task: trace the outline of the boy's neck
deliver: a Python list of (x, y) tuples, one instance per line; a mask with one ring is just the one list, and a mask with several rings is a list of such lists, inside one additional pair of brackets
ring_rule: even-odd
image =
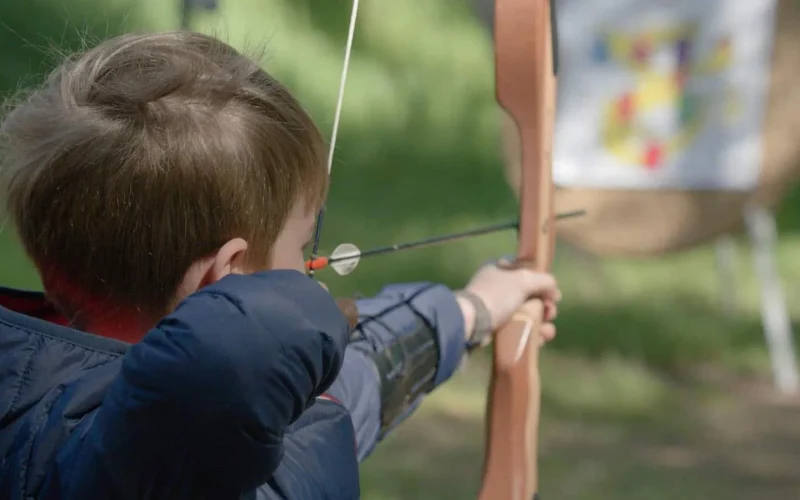
[[(105, 297), (100, 297), (86, 292), (73, 284), (71, 279), (54, 266), (37, 263), (47, 299), (65, 320), (63, 323), (81, 331), (133, 344), (139, 342), (152, 327), (158, 322), (159, 316), (152, 320), (139, 307), (118, 304)], [(67, 296), (70, 300), (58, 300)]]
[(152, 326), (143, 321), (134, 315), (120, 314), (116, 314), (113, 318), (109, 317), (98, 319), (91, 321), (78, 321), (73, 323), (73, 326), (90, 333), (132, 344), (139, 343)]
[(142, 340), (142, 339), (147, 332), (147, 330), (143, 330), (124, 328), (118, 325), (107, 325), (93, 325), (85, 329), (87, 332), (104, 337), (109, 338), (131, 344), (135, 344)]

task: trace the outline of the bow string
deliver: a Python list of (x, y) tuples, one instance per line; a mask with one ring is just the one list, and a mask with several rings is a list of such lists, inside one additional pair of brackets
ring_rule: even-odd
[[(353, 0), (344, 57), (333, 122), (327, 162), (329, 180), (331, 175), (338, 133), (340, 125), (349, 68), (359, 9), (359, 0)], [(319, 246), (321, 238), (321, 233), (325, 212), (325, 205), (323, 205), (318, 212), (316, 221), (311, 253), (309, 261), (314, 262), (318, 257)], [(312, 266), (308, 268), (308, 275), (314, 277), (315, 268)]]
[[(554, 0), (495, 0), (495, 28), (496, 92), (498, 102), (517, 126), (521, 147), (520, 215), (517, 223), (518, 243), (516, 266), (543, 272), (549, 272), (555, 248), (555, 221), (551, 163), (556, 91), (556, 41)], [(544, 319), (544, 303), (533, 299), (516, 312), (511, 321), (496, 332), (489, 397), (484, 475), (479, 498), (483, 500), (527, 500), (537, 498), (538, 486), (537, 452), (540, 405), (539, 349), (540, 343), (539, 329)], [(331, 173), (360, 1), (353, 0), (343, 66), (332, 130), (328, 160), (328, 175)], [(323, 205), (318, 214), (308, 271), (312, 277), (315, 271), (325, 209)], [(360, 250), (348, 247), (343, 260), (353, 260)]]

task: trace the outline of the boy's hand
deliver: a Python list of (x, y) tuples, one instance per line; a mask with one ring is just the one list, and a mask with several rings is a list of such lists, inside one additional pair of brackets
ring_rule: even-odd
[[(337, 298), (336, 301), (337, 305), (347, 320), (351, 330), (355, 328), (358, 323), (359, 318), (358, 309), (354, 300), (347, 298)], [(324, 289), (330, 293), (330, 292), (327, 286), (324, 282), (318, 281), (319, 285)]]
[[(557, 317), (557, 304), (561, 299), (561, 293), (553, 276), (549, 274), (536, 272), (526, 269), (508, 269), (510, 262), (501, 260), (497, 265), (487, 265), (477, 271), (465, 289), (480, 298), (491, 315), (492, 329), (496, 330), (508, 322), (516, 311), (535, 298), (544, 301), (544, 322), (540, 330), (543, 343), (555, 338), (556, 329), (552, 321)], [(468, 335), (474, 326), (474, 310), (472, 306), (458, 301), (465, 313)]]

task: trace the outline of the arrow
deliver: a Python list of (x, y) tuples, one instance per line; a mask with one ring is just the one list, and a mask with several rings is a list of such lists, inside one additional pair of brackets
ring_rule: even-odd
[[(345, 243), (338, 245), (328, 257), (318, 257), (307, 260), (305, 266), (308, 271), (314, 271), (330, 267), (340, 275), (350, 274), (360, 262), (361, 258), (390, 253), (397, 251), (434, 245), (446, 242), (503, 231), (510, 229), (518, 229), (519, 221), (515, 220), (508, 222), (485, 226), (461, 232), (398, 244), (384, 246), (362, 251), (355, 245), (351, 243)], [(560, 220), (585, 215), (586, 210), (575, 210), (555, 215), (556, 220)]]

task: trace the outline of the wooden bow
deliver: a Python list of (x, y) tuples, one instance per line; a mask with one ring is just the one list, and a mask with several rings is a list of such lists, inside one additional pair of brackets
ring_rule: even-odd
[[(556, 76), (556, 45), (554, 0), (495, 0), (495, 43), (497, 100), (517, 126), (521, 147), (521, 171), (519, 237), (516, 265), (549, 272), (555, 245), (555, 224), (551, 163), (551, 147), (555, 114)], [(494, 362), (489, 399), (487, 444), (481, 500), (528, 500), (536, 497), (538, 489), (537, 464), (537, 441), (540, 400), (538, 361), (540, 341), (539, 332), (544, 316), (544, 304), (540, 301), (530, 301), (495, 335)], [(359, 0), (353, 0), (353, 4), (328, 159), (328, 170), (330, 175), (340, 118), (359, 5)], [(324, 207), (318, 215), (310, 262), (316, 260), (324, 212)], [(313, 275), (314, 267), (310, 266), (309, 274)]]
[[(556, 45), (555, 14), (553, 0), (495, 0), (495, 43), (497, 100), (517, 126), (521, 148), (520, 218), (517, 265), (544, 272), (549, 271), (555, 249), (554, 200), (552, 180), (552, 142), (556, 102)], [(537, 447), (540, 404), (539, 349), (539, 329), (543, 321), (544, 307), (542, 301), (532, 301), (515, 314), (511, 321), (498, 331), (495, 338), (492, 377), (489, 395), (486, 454), (483, 483), (479, 499), (484, 500), (528, 500), (537, 498), (538, 487)]]

